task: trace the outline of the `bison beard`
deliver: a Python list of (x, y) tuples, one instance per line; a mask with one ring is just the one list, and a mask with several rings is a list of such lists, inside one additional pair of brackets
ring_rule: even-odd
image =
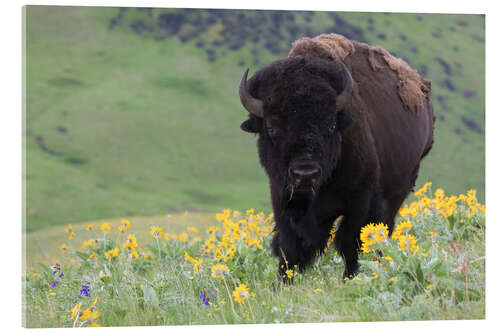
[(249, 112), (249, 118), (240, 127), (245, 131), (258, 134), (258, 148), (260, 161), (269, 178), (272, 204), (276, 222), (272, 250), (279, 259), (278, 273), (281, 280), (289, 281), (285, 271), (296, 266), (302, 271), (316, 256), (324, 251), (334, 220), (343, 217), (337, 229), (334, 243), (345, 264), (344, 277), (353, 277), (358, 271), (359, 234), (362, 227), (371, 222), (384, 222), (392, 233), (395, 217), (402, 203), (415, 184), (421, 159), (432, 149), (434, 117), (430, 94), (430, 83), (422, 78), (403, 61), (393, 57), (385, 50), (349, 40), (339, 35), (323, 35), (313, 39), (304, 39), (295, 43), (288, 58), (276, 61), (258, 71), (247, 81), (248, 69), (244, 74), (239, 87), (239, 93), (242, 104)]

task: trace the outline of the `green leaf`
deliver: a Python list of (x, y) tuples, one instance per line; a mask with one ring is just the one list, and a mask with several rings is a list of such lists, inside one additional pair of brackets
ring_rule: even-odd
[(424, 277), (423, 272), (420, 265), (420, 262), (417, 262), (416, 265), (416, 273), (417, 281), (418, 281), (423, 284), (424, 282)]
[(450, 231), (452, 231), (454, 227), (456, 220), (455, 216), (453, 215), (452, 215), (448, 217), (449, 227)]
[(481, 298), (481, 294), (477, 290), (470, 288), (466, 288), (468, 299), (472, 301), (479, 301)]
[(84, 253), (79, 251), (75, 251), (75, 254), (79, 257), (84, 261), (88, 261), (87, 260), (89, 256), (88, 255)]
[(141, 289), (143, 290), (144, 296), (144, 301), (148, 303), (150, 303), (157, 307), (159, 306), (159, 302), (158, 297), (155, 291), (151, 286), (147, 285), (141, 285)]

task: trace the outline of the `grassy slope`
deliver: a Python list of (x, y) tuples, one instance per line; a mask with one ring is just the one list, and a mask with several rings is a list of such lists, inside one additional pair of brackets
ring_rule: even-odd
[[(104, 241), (97, 225), (94, 231), (85, 231), (85, 225), (74, 225), (75, 238), (69, 242), (66, 253), (56, 252), (50, 258), (50, 265), (58, 258), (64, 275), (57, 280), (61, 283), (51, 289), (55, 278), (47, 264), (29, 267), (25, 276), (24, 325), (28, 327), (71, 327), (75, 321), (71, 316), (71, 309), (81, 301), (84, 309), (97, 297), (98, 324), (107, 326), (168, 325), (319, 322), (346, 321), (373, 321), (485, 319), (484, 250), (484, 215), (477, 210), (474, 214), (461, 204), (453, 216), (441, 218), (437, 208), (444, 202), (433, 198), (438, 202), (428, 215), (420, 211), (412, 220), (410, 235), (415, 236), (418, 252), (411, 254), (402, 249), (395, 238), (370, 248), (383, 250), (385, 257), (375, 260), (375, 253), (360, 255), (360, 276), (350, 281), (342, 282), (343, 262), (330, 248), (304, 272), (296, 275), (293, 285), (277, 285), (275, 272), (278, 259), (270, 255), (270, 230), (264, 231), (263, 217), (250, 216), (226, 219), (224, 223), (214, 221), (213, 217), (204, 215), (172, 216), (168, 222), (163, 217), (148, 217), (132, 219), (132, 224), (125, 234), (117, 235), (118, 221), (111, 221), (113, 228)], [(208, 237), (203, 231), (209, 225), (219, 226), (216, 238), (234, 241), (236, 251), (234, 257), (226, 261), (217, 258), (215, 249), (202, 256), (202, 245)], [(198, 234), (202, 241), (193, 243), (195, 235), (189, 230), (190, 242), (160, 239), (156, 242), (150, 235), (148, 225), (153, 223), (170, 232), (183, 229), (188, 225), (203, 225)], [(123, 245), (129, 233), (137, 235), (139, 258), (131, 261)], [(241, 283), (246, 283), (252, 296), (243, 304), (234, 303), (232, 291)], [(224, 262), (228, 265), (229, 274), (223, 282), (213, 278), (211, 274), (212, 265)], [(62, 242), (67, 236), (62, 226), (37, 231), (31, 234), (50, 234)], [(262, 252), (240, 240), (243, 234), (249, 240), (259, 233), (264, 236)], [(217, 296), (210, 295), (210, 306), (202, 305), (199, 292), (216, 291)], [(98, 237), (100, 243), (85, 250), (80, 247), (81, 241)], [(104, 256), (104, 251), (119, 247), (119, 256), (109, 261)], [(194, 270), (194, 263), (185, 259), (185, 250), (192, 258), (203, 259), (198, 270)], [(89, 285), (91, 298), (81, 296), (82, 283)], [(224, 242), (215, 241), (214, 245), (224, 252)], [(92, 252), (95, 260), (86, 259)], [(458, 211), (465, 208), (464, 214)]]
[[(76, 236), (74, 240), (69, 240), (68, 235), (65, 231), (66, 225), (55, 226), (46, 228), (23, 235), (29, 235), (29, 242), (26, 243), (26, 265), (22, 269), (32, 268), (39, 263), (51, 264), (56, 259), (62, 262), (67, 261), (67, 255), (64, 254), (60, 247), (63, 243), (67, 245), (68, 251), (82, 250), (81, 243), (89, 238), (98, 238), (103, 236), (99, 228), (104, 221), (110, 223), (112, 230), (109, 236), (114, 239), (119, 237), (118, 227), (121, 222), (120, 218), (113, 219), (92, 221), (86, 223), (72, 224)], [(150, 230), (152, 226), (158, 226), (162, 228), (164, 232), (173, 233), (179, 233), (186, 230), (186, 226), (191, 225), (196, 225), (199, 229), (201, 236), (205, 236), (205, 229), (210, 226), (219, 224), (215, 218), (215, 214), (199, 213), (184, 213), (180, 214), (155, 216), (138, 216), (130, 218), (131, 226), (127, 233), (136, 235), (138, 243), (150, 243)], [(90, 224), (94, 224), (94, 230), (89, 232), (84, 229)]]
[[(31, 231), (54, 225), (121, 216), (155, 215), (186, 210), (217, 211), (225, 207), (240, 209), (255, 207), (269, 210), (268, 189), (264, 173), (258, 165), (254, 138), (241, 132), (238, 125), (246, 116), (239, 103), (235, 88), (243, 70), (236, 64), (243, 59), (248, 64), (250, 60), (248, 47), (227, 54), (212, 63), (207, 61), (205, 53), (191, 42), (183, 44), (173, 37), (159, 42), (150, 37), (135, 35), (126, 27), (108, 30), (109, 19), (117, 14), (117, 8), (55, 7), (29, 7), (27, 13), (27, 171), (27, 230)], [(477, 188), (480, 201), (484, 196), (484, 135), (465, 129), (459, 118), (466, 114), (484, 128), (484, 45), (470, 37), (474, 35), (484, 36), (484, 19), (479, 16), (425, 16), (421, 22), (414, 15), (343, 13), (342, 18), (363, 29), (366, 39), (411, 60), (413, 67), (426, 64), (435, 95), (444, 95), (451, 111), (446, 111), (435, 101), (436, 113), (447, 118), (436, 123), (436, 145), (422, 167), (419, 183), (429, 180), (451, 192), (462, 192), (468, 188)], [(446, 78), (442, 67), (434, 60), (439, 55), (453, 66), (451, 79), (457, 91), (452, 92), (439, 85)], [(320, 30), (331, 25), (331, 20), (326, 14), (315, 15), (313, 23)], [(260, 57), (261, 65), (278, 57), (262, 50)], [(475, 89), (476, 95), (468, 100), (462, 96), (463, 89)], [(369, 16), (375, 20), (375, 31), (367, 31)], [(430, 35), (439, 29), (442, 37), (437, 40)], [(386, 41), (376, 38), (381, 31), (387, 35)], [(410, 45), (418, 45), (418, 53), (410, 51)], [(466, 19), (468, 26), (457, 25), (457, 21)], [(408, 36), (407, 42), (398, 37), (401, 32)], [(455, 128), (464, 129), (464, 134), (456, 135)]]
[[(52, 23), (43, 29), (29, 25), (28, 43), (27, 180), (28, 231), (54, 224), (124, 215), (146, 215), (150, 212), (168, 212), (188, 208), (219, 210), (224, 207), (266, 206), (268, 201), (263, 189), (265, 185), (264, 175), (258, 166), (253, 137), (241, 135), (238, 125), (245, 118), (233, 89), (218, 89), (218, 87), (231, 87), (241, 74), (239, 68), (227, 68), (222, 65), (206, 66), (194, 49), (180, 49), (175, 41), (162, 43), (130, 37), (128, 33), (100, 31), (114, 10), (93, 11), (83, 8), (69, 10), (36, 8), (28, 11), (28, 22), (43, 24), (37, 19), (46, 14)], [(33, 138), (41, 134), (46, 145), (62, 156), (53, 156), (42, 151)], [(63, 34), (58, 34), (68, 21), (75, 23)], [(57, 131), (57, 125), (69, 129), (64, 134)], [(67, 84), (70, 79), (81, 83)], [(63, 83), (50, 84), (57, 79)]]

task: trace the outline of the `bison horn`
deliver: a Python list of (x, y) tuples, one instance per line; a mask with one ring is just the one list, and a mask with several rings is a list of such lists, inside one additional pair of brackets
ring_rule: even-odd
[(340, 63), (342, 67), (345, 79), (345, 82), (343, 91), (337, 96), (336, 107), (337, 111), (339, 111), (343, 110), (347, 106), (350, 101), (352, 97), (353, 87), (353, 80), (351, 74), (349, 70), (343, 62), (340, 62)]
[(241, 102), (247, 111), (256, 116), (263, 119), (263, 102), (260, 100), (251, 96), (248, 90), (247, 85), (247, 77), (249, 69), (247, 69), (243, 75), (239, 85), (239, 94)]

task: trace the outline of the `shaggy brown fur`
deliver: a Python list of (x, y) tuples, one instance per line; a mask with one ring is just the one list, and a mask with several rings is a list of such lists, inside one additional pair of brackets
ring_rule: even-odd
[(294, 42), (288, 56), (291, 57), (298, 56), (302, 56), (309, 60), (316, 58), (344, 61), (348, 67), (356, 82), (361, 86), (357, 88), (363, 90), (363, 81), (356, 81), (356, 67), (352, 65), (358, 62), (367, 60), (371, 68), (375, 72), (386, 72), (390, 70), (396, 74), (399, 80), (394, 88), (396, 88), (399, 96), (408, 110), (417, 111), (423, 107), (424, 100), (427, 98), (430, 91), (430, 81), (424, 79), (403, 60), (393, 56), (386, 50), (378, 46), (371, 46), (365, 43), (350, 40), (341, 35), (335, 34), (323, 34), (311, 39), (306, 37), (298, 40)]

